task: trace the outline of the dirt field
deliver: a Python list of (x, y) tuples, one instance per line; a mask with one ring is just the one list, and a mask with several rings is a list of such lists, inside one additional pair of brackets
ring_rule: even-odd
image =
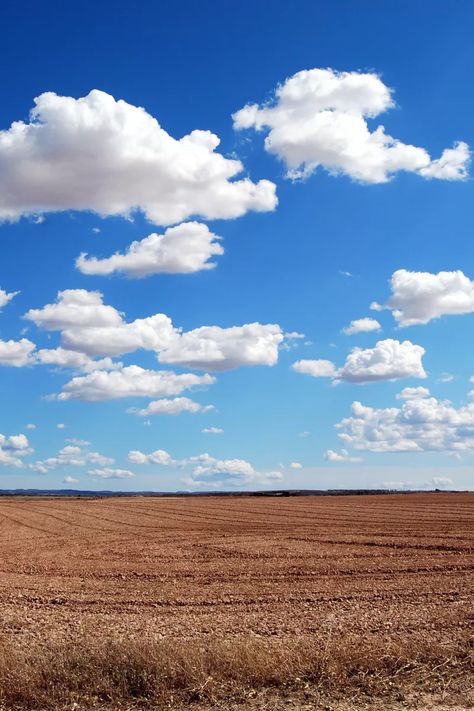
[[(435, 494), (278, 498), (144, 498), (80, 499), (0, 498), (0, 635), (10, 653), (26, 656), (45, 647), (67, 649), (88, 640), (161, 644), (201, 659), (212, 649), (218, 649), (221, 661), (231, 649), (264, 649), (285, 671), (283, 683), (300, 705), (292, 706), (288, 700), (281, 708), (315, 708), (314, 689), (342, 697), (355, 678), (353, 694), (366, 694), (369, 701), (392, 690), (390, 702), (405, 703), (405, 691), (437, 694), (443, 701), (470, 704), (469, 654), (473, 647), (474, 494)], [(312, 655), (317, 648), (320, 659), (346, 659), (346, 684), (337, 684), (335, 677), (317, 685), (304, 663)], [(28, 705), (26, 697), (9, 695), (7, 672), (0, 669), (0, 696), (6, 704)], [(249, 678), (249, 708), (263, 702), (257, 680)], [(284, 654), (294, 655), (299, 650), (299, 666), (288, 664)], [(203, 688), (192, 701), (210, 702)], [(268, 672), (260, 686), (278, 686), (276, 678), (268, 682)], [(386, 670), (380, 690), (374, 681)], [(275, 701), (268, 708), (280, 708)]]

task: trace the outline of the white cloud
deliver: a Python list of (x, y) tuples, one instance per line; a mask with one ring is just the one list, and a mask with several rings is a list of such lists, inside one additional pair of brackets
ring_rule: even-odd
[(404, 388), (401, 392), (396, 395), (396, 399), (401, 400), (411, 400), (425, 398), (430, 395), (430, 391), (424, 387), (421, 386), (417, 387), (408, 387)]
[(57, 429), (65, 429), (66, 425), (63, 423), (59, 423), (56, 425)]
[(79, 483), (79, 480), (71, 476), (65, 476), (63, 480), (63, 483), (68, 484), (74, 484)]
[(203, 428), (201, 431), (202, 433), (219, 434), (224, 432), (225, 431), (221, 428), (212, 426), (212, 427)]
[(375, 302), (370, 306), (375, 310), (387, 309), (392, 311), (394, 317), (400, 326), (404, 327), (419, 324), (425, 324), (432, 320), (445, 315), (454, 315), (470, 313), (474, 312), (474, 281), (470, 280), (462, 271), (440, 272), (436, 274), (425, 272), (411, 272), (404, 269), (400, 269), (393, 273), (390, 283), (392, 294), (386, 304), (380, 305)]
[(46, 365), (56, 365), (65, 368), (70, 368), (85, 372), (91, 372), (97, 370), (107, 370), (116, 369), (122, 367), (122, 363), (115, 363), (108, 357), (98, 360), (94, 360), (85, 354), (65, 349), (60, 347), (55, 349), (42, 349), (37, 352), (36, 359), (39, 363)]
[(336, 376), (337, 372), (336, 366), (331, 361), (322, 359), (317, 359), (315, 360), (301, 360), (297, 361), (292, 365), (292, 369), (300, 373), (310, 375), (314, 377), (328, 377), (332, 378)]
[(377, 331), (381, 329), (380, 323), (376, 320), (372, 318), (368, 317), (363, 318), (354, 320), (351, 321), (350, 325), (342, 329), (342, 333), (346, 335), (354, 335), (360, 333), (365, 333), (370, 332)]
[(25, 314), (25, 318), (32, 321), (38, 326), (49, 331), (72, 329), (82, 327), (91, 328), (120, 327), (123, 323), (121, 315), (114, 307), (103, 304), (103, 295), (99, 292), (93, 292), (82, 289), (70, 289), (58, 292), (58, 301), (53, 304), (47, 304), (41, 309), (31, 309)]
[(21, 458), (32, 454), (34, 450), (31, 447), (27, 437), (23, 434), (8, 436), (0, 434), (0, 466), (24, 467), (25, 465)]
[(74, 445), (81, 447), (85, 447), (90, 446), (91, 442), (86, 440), (75, 438), (67, 438), (66, 441), (71, 444)]
[(435, 489), (450, 489), (453, 485), (453, 480), (447, 477), (433, 477), (432, 479), (420, 481), (407, 480), (397, 481), (385, 481), (382, 483), (382, 487), (387, 490), (404, 491), (429, 491)]
[(334, 383), (347, 382), (362, 384), (384, 380), (396, 380), (410, 377), (423, 378), (427, 377), (422, 364), (422, 357), (425, 353), (425, 349), (408, 341), (400, 342), (391, 338), (377, 342), (374, 348), (363, 349), (356, 347), (351, 350), (343, 367), (338, 368), (328, 360), (301, 360), (294, 363), (292, 367), (295, 371), (318, 377), (331, 377)]
[(88, 474), (92, 477), (104, 479), (125, 479), (134, 477), (136, 475), (134, 473), (128, 470), (120, 469), (116, 469), (107, 467), (105, 468), (101, 468), (89, 470)]
[(35, 430), (37, 428), (36, 424), (30, 423), (26, 425), (26, 429), (31, 430)]
[[(205, 326), (185, 332), (174, 326), (170, 318), (164, 314), (159, 314), (127, 323), (116, 309), (103, 303), (102, 293), (79, 290), (59, 291), (57, 303), (45, 305), (42, 309), (32, 309), (24, 316), (45, 330), (60, 330), (63, 349), (91, 355), (114, 356), (132, 352), (141, 348), (155, 352), (161, 363), (174, 364), (200, 369), (221, 371), (243, 366), (274, 365), (278, 360), (278, 349), (285, 337), (279, 325), (254, 323), (226, 328), (215, 326)], [(295, 334), (289, 334), (289, 338), (295, 338)]]
[(167, 229), (163, 235), (154, 233), (140, 241), (134, 241), (124, 253), (116, 253), (108, 258), (100, 259), (83, 254), (76, 260), (76, 266), (82, 273), (90, 275), (108, 275), (118, 272), (132, 278), (139, 278), (161, 273), (191, 273), (214, 268), (216, 263), (209, 260), (216, 255), (221, 255), (225, 252), (219, 242), (220, 238), (211, 232), (206, 225), (196, 222), (188, 222)]
[(336, 425), (343, 445), (360, 451), (383, 452), (419, 452), (440, 451), (449, 453), (467, 451), (474, 451), (474, 403), (457, 408), (448, 400), (440, 401), (426, 393), (417, 392), (407, 399), (407, 390), (402, 392), (403, 402), (400, 407), (384, 408), (373, 408), (365, 406), (358, 402), (353, 403), (351, 416), (344, 419)]
[(356, 180), (368, 183), (384, 183), (397, 171), (415, 172), (427, 178), (439, 178), (449, 180), (460, 180), (466, 177), (469, 158), (469, 149), (466, 143), (456, 143), (453, 149), (445, 150), (440, 159), (433, 161), (425, 149), (404, 143), (388, 135), (381, 124), (371, 132), (367, 122), (394, 106), (391, 91), (375, 73), (339, 72), (329, 69), (313, 69), (297, 72), (276, 89), (274, 101), (263, 105), (248, 105), (233, 115), (235, 129), (270, 129), (264, 141), (266, 150), (284, 161), (288, 169), (288, 177), (298, 178), (309, 176), (321, 166), (333, 174), (345, 174)]
[(300, 469), (302, 468), (302, 464), (298, 462), (291, 462), (290, 464), (290, 468), (296, 470)]
[(163, 466), (168, 466), (176, 464), (170, 454), (164, 450), (155, 450), (153, 453), (145, 454), (137, 450), (133, 450), (128, 453), (128, 458), (131, 463), (139, 465), (146, 464), (155, 464)]
[(218, 459), (206, 453), (179, 460), (173, 459), (169, 453), (164, 450), (160, 450), (147, 454), (137, 450), (129, 451), (128, 457), (130, 462), (137, 465), (154, 464), (165, 466), (173, 466), (185, 469), (186, 473), (182, 480), (185, 485), (191, 488), (217, 489), (231, 487), (265, 486), (282, 478), (281, 472), (270, 471), (266, 472), (258, 471), (247, 461), (242, 459)]
[(19, 291), (8, 293), (4, 290), (0, 288), (0, 310), (11, 301), (14, 297), (20, 293)]
[(146, 408), (140, 409), (132, 408), (127, 411), (141, 416), (146, 417), (153, 415), (178, 415), (184, 412), (192, 413), (207, 412), (215, 408), (211, 405), (204, 406), (186, 397), (180, 397), (172, 399), (166, 399), (156, 400), (149, 403)]
[(75, 399), (89, 401), (101, 401), (132, 397), (164, 397), (179, 394), (185, 390), (198, 386), (209, 385), (215, 382), (215, 378), (207, 374), (200, 376), (190, 373), (178, 374), (172, 371), (159, 371), (147, 370), (135, 365), (131, 365), (112, 371), (95, 371), (87, 375), (75, 377), (66, 384), (56, 399), (63, 400)]
[(449, 373), (442, 373), (440, 377), (438, 378), (438, 382), (443, 383), (448, 383), (453, 381), (455, 376)]
[(0, 132), (0, 218), (14, 220), (21, 216), (51, 211), (76, 210), (91, 210), (103, 216), (116, 215), (127, 216), (140, 209), (151, 222), (164, 225), (180, 222), (193, 215), (199, 215), (206, 219), (238, 217), (250, 210), (263, 211), (273, 210), (277, 203), (274, 184), (266, 180), (253, 183), (249, 178), (235, 179), (243, 170), (240, 160), (231, 160), (215, 152), (220, 142), (217, 136), (208, 131), (196, 130), (178, 140), (169, 135), (150, 114), (143, 109), (114, 98), (102, 91), (93, 90), (85, 97), (77, 99), (48, 92), (36, 97), (29, 124), (17, 120), (10, 129)]
[(325, 452), (324, 456), (325, 460), (332, 462), (350, 462), (354, 463), (363, 461), (361, 458), (355, 457), (350, 456), (346, 449), (342, 449), (338, 452), (330, 449)]
[(24, 366), (33, 364), (32, 354), (35, 349), (36, 345), (24, 337), (18, 341), (10, 340), (6, 341), (0, 340), (0, 365), (3, 365), (15, 367), (24, 367)]
[[(80, 467), (90, 464), (101, 466), (106, 466), (114, 464), (115, 460), (97, 452), (92, 452), (84, 451), (81, 445), (77, 444), (69, 444), (59, 450), (58, 455), (43, 460), (39, 460), (30, 465), (30, 468), (41, 473), (45, 473), (52, 470), (69, 466)], [(68, 440), (71, 442), (80, 442), (80, 440)]]
[(161, 363), (180, 365), (199, 369), (220, 371), (232, 369), (243, 366), (251, 366), (262, 365), (271, 366), (276, 364), (278, 360), (278, 347), (284, 338), (280, 326), (275, 324), (263, 325), (260, 322), (227, 328), (221, 328), (217, 326), (205, 326), (178, 335), (169, 345), (159, 352), (158, 358)]

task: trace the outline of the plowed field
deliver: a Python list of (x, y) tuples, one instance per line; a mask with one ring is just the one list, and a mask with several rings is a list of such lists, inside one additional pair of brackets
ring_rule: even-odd
[(165, 639), (206, 646), (206, 640), (246, 640), (309, 643), (313, 640), (340, 647), (371, 643), (425, 644), (427, 650), (446, 643), (468, 645), (473, 630), (474, 494), (431, 493), (409, 495), (272, 498), (263, 497), (155, 498), (141, 497), (98, 499), (0, 498), (0, 633), (24, 650), (33, 644), (77, 638), (79, 631), (94, 637)]

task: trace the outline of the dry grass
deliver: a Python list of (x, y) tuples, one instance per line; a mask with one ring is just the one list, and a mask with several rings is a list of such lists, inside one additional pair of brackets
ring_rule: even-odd
[(422, 637), (402, 642), (394, 638), (363, 639), (359, 638), (282, 640), (241, 639), (228, 642), (215, 640), (200, 644), (195, 641), (174, 643), (168, 640), (101, 639), (84, 636), (71, 641), (57, 641), (46, 649), (37, 642), (19, 645), (10, 638), (0, 642), (0, 707), (11, 709), (28, 709), (91, 708), (99, 706), (172, 708), (184, 703), (203, 703), (242, 702), (269, 688), (287, 694), (304, 691), (307, 699), (321, 697), (360, 699), (381, 698), (402, 700), (407, 693), (448, 693), (450, 699), (468, 702), (473, 676), (473, 644), (468, 638), (436, 646), (424, 642)]

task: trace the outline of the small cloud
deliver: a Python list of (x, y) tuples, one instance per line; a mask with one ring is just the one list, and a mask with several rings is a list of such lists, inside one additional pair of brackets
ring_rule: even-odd
[(291, 462), (290, 464), (290, 468), (293, 469), (302, 469), (302, 464), (298, 462)]
[(42, 214), (37, 214), (39, 215), (34, 215), (30, 218), (33, 223), (38, 225), (44, 223), (46, 219), (44, 215)]
[(355, 463), (363, 461), (360, 457), (354, 457), (350, 456), (347, 450), (341, 449), (339, 453), (333, 450), (327, 450), (324, 456), (324, 460), (331, 462), (350, 462)]
[(351, 272), (342, 270), (339, 270), (339, 274), (346, 277), (350, 278), (354, 276), (353, 275)]
[(303, 431), (299, 433), (299, 437), (304, 438), (308, 437), (311, 433), (308, 431)]
[(68, 484), (75, 484), (79, 482), (79, 480), (71, 476), (65, 476), (63, 480), (63, 483)]
[(93, 227), (92, 230), (92, 232), (96, 233), (96, 234), (101, 232), (101, 229), (98, 227)]
[(85, 447), (89, 446), (92, 442), (83, 439), (71, 438), (67, 438), (66, 441), (71, 444), (77, 446), (81, 447)]
[(379, 331), (381, 328), (381, 324), (376, 320), (372, 318), (368, 317), (358, 319), (354, 320), (353, 319), (349, 325), (342, 329), (342, 333), (345, 335), (353, 335), (361, 333), (367, 333), (375, 331)]
[(65, 429), (65, 424), (63, 423), (59, 423), (56, 425), (57, 429), (61, 429), (59, 430)]
[(442, 373), (438, 380), (439, 383), (448, 383), (453, 381), (455, 376), (449, 373)]
[(219, 434), (224, 432), (225, 431), (221, 428), (217, 427), (209, 427), (201, 429), (201, 432), (204, 433)]
[(35, 430), (37, 428), (36, 424), (30, 423), (26, 425), (26, 429), (33, 430)]

